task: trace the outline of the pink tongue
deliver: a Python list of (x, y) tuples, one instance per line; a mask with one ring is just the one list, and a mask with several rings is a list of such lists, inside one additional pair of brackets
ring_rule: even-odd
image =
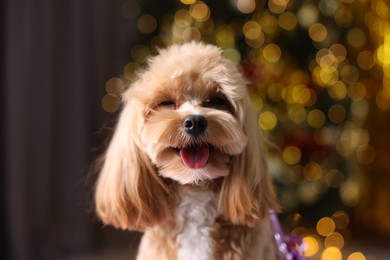
[(186, 167), (193, 169), (198, 169), (203, 168), (206, 164), (208, 160), (209, 156), (209, 148), (207, 147), (188, 147), (180, 150), (180, 154), (182, 161)]

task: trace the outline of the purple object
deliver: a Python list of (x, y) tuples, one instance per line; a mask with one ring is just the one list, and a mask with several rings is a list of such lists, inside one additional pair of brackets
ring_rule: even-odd
[(269, 215), (271, 223), (274, 233), (275, 242), (276, 246), (281, 253), (285, 260), (306, 260), (303, 253), (304, 249), (304, 245), (301, 237), (292, 235), (285, 235), (282, 230), (277, 216), (274, 210), (270, 210)]

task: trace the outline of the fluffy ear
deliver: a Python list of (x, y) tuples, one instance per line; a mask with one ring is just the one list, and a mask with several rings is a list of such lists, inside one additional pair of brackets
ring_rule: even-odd
[(256, 114), (250, 103), (249, 97), (245, 97), (243, 101), (238, 106), (239, 120), (249, 140), (244, 152), (233, 159), (230, 173), (223, 181), (219, 202), (219, 210), (223, 216), (233, 223), (253, 226), (261, 220), (264, 215), (268, 214), (268, 210), (272, 208), (277, 209), (278, 207), (271, 179), (267, 171), (266, 161), (263, 149), (263, 136), (260, 130)]
[[(145, 153), (140, 148), (137, 133), (137, 125), (141, 120), (140, 104), (135, 104), (134, 100), (125, 100), (123, 109), (120, 116), (115, 132), (104, 157), (103, 158), (101, 171), (97, 181), (95, 193), (95, 204), (98, 217), (106, 224), (111, 224), (118, 228), (127, 229), (143, 230), (146, 226), (152, 226), (166, 218), (169, 213), (169, 192), (167, 186), (158, 175), (154, 167)], [(131, 94), (126, 93), (128, 97)]]

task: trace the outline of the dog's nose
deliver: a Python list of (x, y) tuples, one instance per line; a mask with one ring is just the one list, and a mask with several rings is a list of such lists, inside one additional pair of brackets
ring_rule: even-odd
[(190, 115), (186, 117), (185, 118), (183, 122), (183, 127), (186, 132), (191, 135), (195, 137), (196, 137), (204, 133), (207, 127), (207, 120), (204, 116), (200, 115)]

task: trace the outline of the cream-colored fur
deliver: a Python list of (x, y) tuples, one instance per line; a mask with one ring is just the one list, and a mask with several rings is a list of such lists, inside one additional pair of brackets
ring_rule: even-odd
[[(123, 109), (113, 137), (102, 162), (102, 169), (97, 183), (95, 197), (97, 214), (103, 222), (119, 228), (145, 231), (139, 250), (138, 259), (276, 259), (275, 245), (268, 218), (268, 210), (277, 206), (263, 151), (263, 138), (258, 126), (256, 113), (251, 106), (244, 80), (235, 65), (222, 57), (221, 50), (214, 46), (193, 42), (180, 45), (174, 45), (162, 51), (149, 61), (149, 66), (123, 95)], [(183, 123), (188, 116), (201, 116), (207, 121), (201, 134), (191, 134)], [(195, 160), (200, 166), (191, 166)]]

